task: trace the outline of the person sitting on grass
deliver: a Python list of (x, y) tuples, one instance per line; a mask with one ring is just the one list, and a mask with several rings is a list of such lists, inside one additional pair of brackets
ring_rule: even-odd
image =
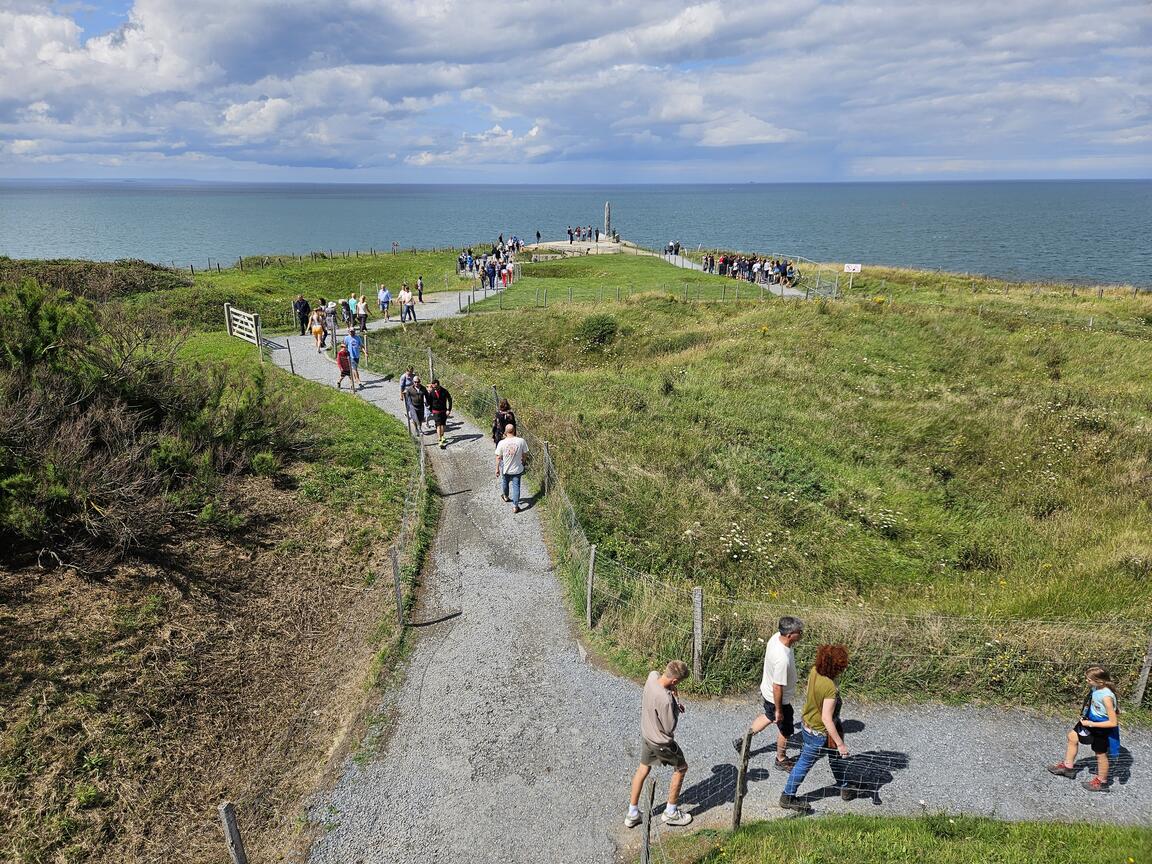
[(674, 768), (662, 821), (668, 826), (684, 826), (691, 823), (692, 815), (678, 808), (678, 798), (688, 767), (684, 753), (673, 737), (679, 717), (686, 710), (678, 698), (677, 686), (689, 674), (685, 662), (674, 660), (668, 663), (662, 673), (650, 671), (642, 693), (641, 724), (641, 748), (640, 763), (632, 778), (630, 803), (624, 824), (629, 829), (643, 821), (638, 807), (643, 787), (654, 763)]
[(1081, 711), (1081, 718), (1067, 734), (1067, 746), (1064, 761), (1047, 768), (1054, 775), (1075, 778), (1078, 772), (1075, 765), (1079, 744), (1089, 744), (1096, 755), (1097, 769), (1096, 776), (1082, 782), (1083, 788), (1093, 792), (1109, 792), (1109, 757), (1119, 756), (1119, 726), (1114, 682), (1106, 668), (1098, 665), (1089, 666), (1085, 673), (1087, 682), (1092, 688), (1085, 699)]
[[(835, 779), (842, 774), (840, 761), (850, 755), (841, 731), (840, 716), (841, 701), (836, 680), (848, 666), (848, 652), (844, 646), (824, 644), (818, 647), (814, 666), (809, 675), (802, 717), (803, 746), (798, 760), (788, 776), (779, 804), (782, 808), (810, 814), (813, 810), (807, 802), (797, 797), (799, 787), (813, 766), (824, 754), (828, 752)], [(836, 779), (844, 800), (851, 800), (855, 794)]]

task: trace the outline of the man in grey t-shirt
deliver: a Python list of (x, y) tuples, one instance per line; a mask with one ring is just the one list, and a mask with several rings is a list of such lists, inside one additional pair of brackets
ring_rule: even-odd
[(662, 673), (650, 671), (643, 691), (641, 717), (641, 762), (632, 778), (630, 807), (623, 824), (630, 829), (641, 822), (638, 806), (642, 789), (654, 763), (674, 767), (668, 795), (668, 802), (661, 820), (668, 826), (684, 826), (692, 821), (692, 815), (682, 811), (677, 806), (678, 798), (688, 766), (683, 752), (674, 739), (674, 733), (679, 717), (685, 710), (677, 697), (676, 687), (688, 674), (688, 668), (681, 660), (670, 661)]

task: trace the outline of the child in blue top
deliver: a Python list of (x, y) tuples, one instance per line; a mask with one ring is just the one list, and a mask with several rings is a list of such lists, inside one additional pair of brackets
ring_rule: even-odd
[(1112, 679), (1106, 667), (1095, 665), (1086, 669), (1086, 678), (1092, 689), (1086, 698), (1081, 710), (1081, 718), (1067, 736), (1068, 743), (1064, 761), (1048, 768), (1054, 775), (1074, 778), (1077, 773), (1075, 763), (1079, 744), (1089, 744), (1096, 755), (1097, 775), (1081, 783), (1088, 790), (1094, 792), (1108, 792), (1109, 758), (1119, 756), (1119, 730), (1117, 702)]

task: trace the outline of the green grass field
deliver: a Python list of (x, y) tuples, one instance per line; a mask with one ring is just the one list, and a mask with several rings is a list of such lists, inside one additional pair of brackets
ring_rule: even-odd
[[(549, 280), (551, 296), (583, 291), (584, 302), (469, 316), (396, 337), (407, 350), (430, 345), (439, 357), (508, 394), (524, 423), (549, 442), (581, 519), (602, 557), (667, 579), (684, 590), (697, 583), (715, 600), (708, 613), (713, 653), (703, 689), (721, 691), (752, 684), (758, 641), (772, 616), (791, 609), (817, 618), (826, 636), (847, 639), (872, 662), (867, 687), (885, 695), (927, 687), (942, 694), (992, 693), (1060, 698), (1079, 690), (1079, 665), (1100, 658), (1127, 682), (1143, 654), (1152, 607), (1152, 535), (1148, 491), (1152, 477), (1152, 389), (1145, 371), (1152, 360), (1152, 300), (1113, 293), (1099, 299), (1048, 293), (1024, 297), (934, 284), (926, 273), (906, 297), (878, 303), (869, 284), (843, 301), (685, 302), (658, 281), (681, 274), (657, 259), (590, 257), (525, 266), (526, 278), (508, 291), (507, 303), (534, 293), (534, 280)], [(598, 631), (603, 649), (631, 672), (685, 645), (684, 597), (661, 590), (655, 598), (627, 601), (637, 583), (622, 577)], [(634, 284), (631, 300), (597, 304), (590, 273), (607, 284)], [(1126, 321), (1130, 331), (1094, 326), (1100, 320)], [(1084, 632), (1081, 621), (1111, 622)]]
[(938, 864), (1077, 864), (1089, 860), (1105, 864), (1145, 864), (1152, 859), (1152, 830), (1076, 824), (995, 821), (988, 819), (937, 814), (923, 817), (879, 817), (839, 816), (814, 819), (783, 819), (749, 824), (737, 832), (704, 831), (668, 842), (665, 850), (666, 860), (687, 864), (760, 864), (777, 860), (805, 864), (922, 864), (929, 861)]
[(443, 291), (447, 283), (452, 290), (465, 283), (455, 275), (455, 252), (406, 251), (393, 254), (361, 255), (357, 257), (321, 259), (278, 257), (274, 256), (245, 258), (245, 270), (237, 268), (198, 272), (193, 285), (155, 293), (138, 294), (127, 301), (137, 308), (158, 307), (169, 321), (198, 329), (217, 329), (223, 326), (223, 303), (230, 302), (247, 311), (258, 312), (267, 331), (288, 328), (294, 323), (290, 304), (302, 293), (314, 306), (318, 298), (348, 297), (350, 292), (364, 293), (368, 297), (370, 313), (376, 317), (376, 287), (383, 281), (396, 295), (403, 280), (413, 286), (418, 276), (423, 275), (426, 292)]

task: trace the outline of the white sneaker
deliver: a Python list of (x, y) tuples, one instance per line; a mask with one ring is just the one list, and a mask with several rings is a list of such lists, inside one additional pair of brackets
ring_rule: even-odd
[(669, 826), (677, 827), (682, 826), (686, 826), (692, 822), (692, 817), (690, 813), (678, 809), (675, 813), (669, 814), (666, 810), (661, 817), (663, 823)]
[(632, 828), (641, 823), (642, 819), (641, 814), (637, 813), (636, 815), (627, 815), (623, 823), (626, 828)]

